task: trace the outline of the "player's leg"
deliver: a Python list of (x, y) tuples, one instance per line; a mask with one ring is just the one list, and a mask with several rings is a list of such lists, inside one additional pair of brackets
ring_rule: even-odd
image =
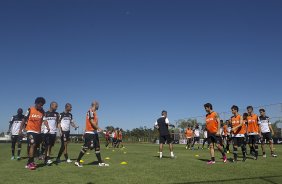
[(109, 166), (109, 164), (107, 164), (102, 161), (100, 147), (100, 143), (99, 139), (98, 134), (95, 134), (94, 137), (94, 142), (93, 140), (94, 145), (95, 153), (99, 163), (99, 165), (97, 166), (102, 167)]
[(166, 137), (167, 141), (167, 142), (169, 145), (170, 154), (171, 158), (175, 158), (175, 156), (173, 152), (173, 141), (171, 136), (169, 135)]
[(215, 136), (215, 142), (218, 149), (221, 153), (222, 154), (223, 162), (226, 163), (227, 162), (227, 158), (225, 153), (224, 148), (222, 145), (222, 140), (220, 136)]
[(28, 139), (29, 149), (28, 160), (26, 168), (31, 169), (29, 170), (33, 170), (36, 169), (36, 165), (34, 163), (34, 154), (36, 150), (36, 144), (38, 140), (36, 140), (37, 136), (36, 138), (36, 134), (32, 133), (28, 133)]
[(66, 136), (64, 132), (62, 132), (61, 139), (61, 146), (57, 157), (56, 162), (59, 163), (60, 161), (60, 159), (65, 149), (65, 142), (67, 141)]
[(21, 156), (22, 141), (22, 137), (20, 136), (18, 136), (17, 143), (18, 150), (17, 153), (17, 160), (20, 160), (21, 159), (20, 154)]
[(266, 141), (265, 136), (266, 135), (262, 134), (261, 141), (261, 148), (263, 153), (263, 157), (266, 158), (265, 145), (265, 139)]
[(11, 160), (14, 160), (15, 158), (15, 148), (17, 136), (12, 135), (11, 141), (12, 141), (11, 145), (11, 149), (12, 155)]
[(163, 156), (163, 144), (165, 144), (165, 140), (166, 141), (164, 137), (165, 136), (160, 136), (159, 143), (160, 143), (159, 146), (159, 156), (160, 154), (159, 158), (162, 158)]
[(268, 133), (267, 137), (267, 141), (268, 140), (271, 153), (272, 158), (273, 157), (277, 157), (277, 156), (274, 152), (274, 148), (273, 144), (274, 146), (272, 137), (271, 133)]
[(257, 160), (258, 158), (258, 150), (259, 146), (258, 145), (259, 137), (260, 136), (256, 135), (254, 137), (254, 145), (255, 151), (255, 155), (254, 159)]
[(80, 161), (84, 155), (88, 150), (89, 149), (93, 149), (94, 145), (93, 144), (93, 138), (94, 138), (92, 134), (85, 134), (84, 143), (84, 144), (79, 154), (75, 163), (75, 165), (79, 167), (83, 167), (81, 163), (80, 162)]

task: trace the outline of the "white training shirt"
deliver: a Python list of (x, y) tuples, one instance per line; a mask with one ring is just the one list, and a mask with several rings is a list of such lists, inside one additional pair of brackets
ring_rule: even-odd
[(204, 137), (205, 139), (209, 136), (207, 136), (207, 131), (204, 131)]
[(11, 129), (11, 134), (14, 135), (19, 135), (19, 133), (22, 121), (19, 120), (17, 121), (14, 120), (14, 118), (13, 116), (11, 120), (12, 124)]
[(262, 133), (269, 133), (270, 131), (269, 125), (271, 125), (270, 118), (266, 116), (267, 117), (264, 117), (260, 116), (259, 119), (258, 123), (260, 127)]
[(200, 130), (199, 129), (195, 129), (194, 132), (194, 136), (196, 137), (200, 137)]
[(73, 118), (71, 113), (66, 113), (64, 112), (60, 114), (60, 118), (61, 120), (60, 124), (61, 124), (62, 131), (70, 131), (71, 122), (72, 124), (73, 122)]

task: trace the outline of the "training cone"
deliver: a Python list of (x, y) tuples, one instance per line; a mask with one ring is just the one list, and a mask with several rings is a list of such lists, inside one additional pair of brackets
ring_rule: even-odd
[(86, 155), (90, 155), (89, 151), (88, 153), (87, 151)]
[(111, 150), (114, 152), (115, 152), (115, 150)]
[(105, 160), (110, 160), (110, 158), (108, 157), (106, 157)]
[(127, 165), (129, 163), (125, 162), (121, 162), (121, 165)]
[(127, 154), (127, 152), (124, 152), (124, 154)]
[(195, 157), (199, 157), (199, 155), (195, 155)]
[(80, 160), (80, 163), (84, 163), (84, 160)]

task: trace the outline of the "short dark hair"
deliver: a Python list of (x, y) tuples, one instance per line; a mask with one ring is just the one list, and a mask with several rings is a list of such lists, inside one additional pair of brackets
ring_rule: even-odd
[(204, 105), (205, 108), (210, 108), (212, 111), (213, 107), (211, 103), (207, 103), (205, 104)]
[(68, 108), (66, 107), (71, 106), (71, 104), (70, 103), (66, 103), (65, 108)]
[(244, 120), (245, 119), (248, 117), (248, 113), (244, 113), (243, 116)]
[(259, 112), (265, 112), (265, 109), (261, 108), (263, 109), (259, 109)]
[(46, 102), (46, 100), (42, 97), (37, 97), (35, 100), (35, 104), (40, 104), (44, 105)]
[(248, 106), (247, 109), (252, 109), (253, 111), (253, 106)]
[(236, 110), (238, 112), (239, 111), (239, 107), (235, 105), (234, 104), (231, 108), (231, 110)]
[(162, 116), (165, 112), (167, 115), (167, 112), (168, 111), (164, 110), (161, 112)]
[(57, 102), (53, 101), (50, 103), (50, 107), (53, 105), (51, 104), (55, 104), (53, 103), (57, 104)]

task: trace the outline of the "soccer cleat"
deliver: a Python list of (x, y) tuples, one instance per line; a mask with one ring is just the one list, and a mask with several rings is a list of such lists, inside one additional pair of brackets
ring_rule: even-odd
[(52, 160), (48, 160), (46, 163), (48, 165), (50, 165), (54, 162)]
[(229, 152), (231, 151), (227, 151), (227, 154), (231, 153)]
[(270, 155), (273, 157), (277, 157), (277, 155), (275, 154)]
[(66, 162), (68, 163), (72, 163), (73, 162), (69, 159), (68, 158)]
[(170, 157), (172, 158), (170, 159), (176, 159), (176, 156), (174, 155)]
[(58, 157), (56, 160), (57, 165), (59, 163), (61, 163), (61, 161)]
[(38, 165), (34, 162), (30, 163), (36, 168), (37, 166)]
[(264, 153), (263, 158), (267, 158), (266, 153), (265, 155)]
[(19, 156), (17, 156), (17, 160), (21, 160), (21, 157)]
[(223, 162), (226, 163), (227, 161), (227, 157), (226, 156), (227, 155), (223, 156)]
[(11, 160), (15, 160), (15, 157), (13, 156), (12, 155)]
[(247, 159), (247, 157), (243, 157), (243, 160), (241, 161), (245, 162)]
[(35, 170), (37, 168), (31, 163), (29, 164), (28, 164), (24, 167), (27, 169), (31, 170)]
[(254, 156), (253, 158), (254, 160), (258, 160), (258, 157)]
[(84, 166), (78, 162), (75, 162), (75, 164), (76, 166), (81, 168), (82, 167)]
[(99, 165), (97, 166), (102, 167), (108, 167), (109, 165), (110, 164), (103, 163), (99, 163)]
[(188, 148), (186, 145), (185, 149), (187, 150)]
[(212, 165), (215, 164), (215, 161), (211, 161), (213, 160), (207, 162), (208, 165)]

